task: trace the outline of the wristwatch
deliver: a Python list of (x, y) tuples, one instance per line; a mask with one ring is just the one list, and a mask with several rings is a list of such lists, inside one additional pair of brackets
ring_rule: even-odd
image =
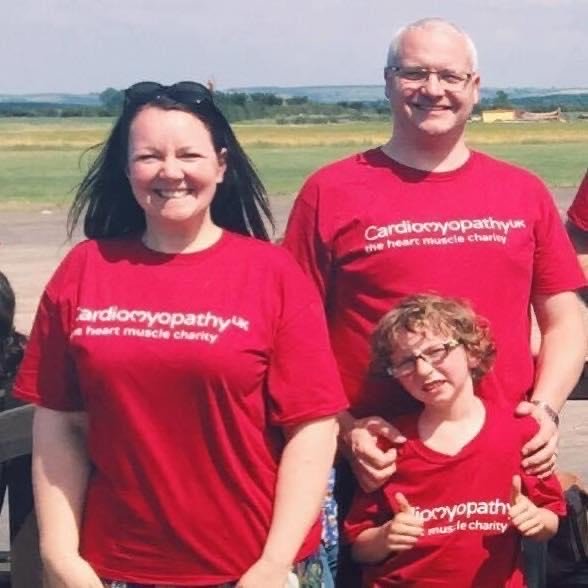
[(546, 402), (541, 400), (529, 400), (532, 404), (541, 408), (542, 408), (552, 421), (554, 422), (556, 426), (559, 426), (559, 416), (557, 412)]

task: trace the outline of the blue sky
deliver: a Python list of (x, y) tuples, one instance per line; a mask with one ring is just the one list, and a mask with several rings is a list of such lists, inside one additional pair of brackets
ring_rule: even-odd
[(483, 85), (492, 86), (588, 87), (588, 0), (337, 0), (12, 0), (4, 3), (0, 36), (0, 93), (75, 92), (100, 91), (109, 86), (122, 88), (144, 78), (168, 83), (182, 79), (205, 81), (212, 76), (220, 89), (239, 86), (285, 85), (379, 84), (388, 41), (402, 24), (427, 16), (444, 16), (468, 30), (478, 47)]

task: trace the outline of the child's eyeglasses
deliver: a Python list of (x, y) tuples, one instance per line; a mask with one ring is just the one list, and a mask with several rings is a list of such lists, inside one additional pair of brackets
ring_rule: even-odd
[(418, 354), (405, 358), (396, 363), (391, 363), (386, 370), (389, 375), (396, 377), (401, 377), (411, 375), (416, 371), (417, 360), (421, 359), (430, 365), (435, 366), (440, 364), (446, 359), (450, 352), (461, 344), (459, 341), (451, 340), (443, 344), (427, 349)]
[(148, 103), (162, 97), (166, 97), (186, 105), (200, 104), (206, 102), (213, 104), (213, 100), (211, 92), (203, 85), (199, 83), (190, 81), (182, 81), (169, 86), (164, 85), (156, 82), (144, 81), (135, 84), (126, 89), (124, 93), (124, 108), (137, 107)]

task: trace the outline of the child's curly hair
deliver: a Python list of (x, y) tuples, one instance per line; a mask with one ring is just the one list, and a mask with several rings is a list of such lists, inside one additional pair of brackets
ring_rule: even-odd
[(14, 293), (6, 276), (0, 271), (0, 390), (9, 385), (11, 381), (14, 377), (24, 353), (24, 349), (26, 338), (15, 330), (13, 323), (15, 308), (15, 300)]
[(386, 375), (390, 364), (390, 357), (394, 350), (396, 340), (400, 331), (417, 332), (427, 329), (440, 333), (454, 339), (464, 346), (468, 356), (473, 360), (471, 371), (473, 381), (478, 381), (492, 366), (496, 352), (495, 344), (491, 337), (488, 322), (480, 316), (476, 315), (468, 303), (460, 299), (444, 297), (433, 294), (418, 294), (403, 298), (397, 306), (381, 318), (373, 334), (371, 345), (372, 349), (371, 372), (378, 375)]

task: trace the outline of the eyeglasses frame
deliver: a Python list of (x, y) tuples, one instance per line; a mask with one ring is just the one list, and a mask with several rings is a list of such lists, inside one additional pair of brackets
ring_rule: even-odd
[[(385, 74), (391, 71), (400, 82), (407, 86), (413, 85), (416, 88), (424, 87), (429, 81), (431, 75), (436, 74), (438, 82), (444, 89), (451, 91), (464, 91), (470, 82), (475, 77), (475, 72), (465, 72), (461, 73), (455, 72), (451, 72), (457, 75), (465, 76), (464, 80), (458, 84), (454, 85), (448, 84), (442, 80), (441, 75), (451, 70), (433, 70), (418, 67), (410, 68), (403, 66), (387, 66), (384, 70)], [(403, 79), (398, 73), (408, 69), (418, 70), (426, 74), (425, 79), (419, 81)]]
[(397, 372), (398, 367), (391, 365), (386, 368), (386, 373), (393, 377), (399, 377), (412, 375), (416, 370), (417, 362), (419, 358), (432, 367), (442, 364), (453, 350), (462, 345), (462, 342), (457, 340), (452, 339), (438, 346), (439, 347), (443, 347), (445, 351), (443, 357), (438, 360), (434, 361), (427, 357), (427, 353), (423, 352), (418, 354), (414, 354), (409, 358), (407, 357), (404, 362), (411, 360), (409, 372), (403, 370), (403, 374)]

